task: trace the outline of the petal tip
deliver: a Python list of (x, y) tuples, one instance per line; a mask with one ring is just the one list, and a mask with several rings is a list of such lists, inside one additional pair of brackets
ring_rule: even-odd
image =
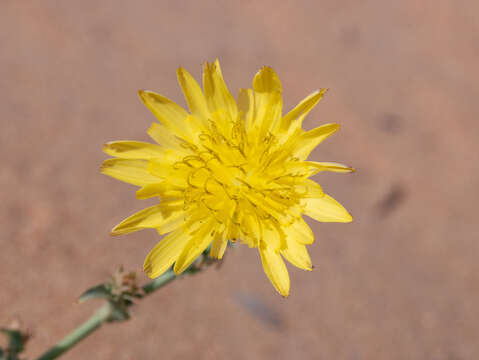
[(186, 72), (188, 72), (182, 67), (178, 67), (176, 71), (178, 78), (182, 78), (184, 77)]
[(144, 187), (138, 189), (135, 194), (137, 199), (142, 200), (150, 198), (151, 196), (150, 194), (146, 192)]
[(320, 97), (320, 98), (324, 96), (327, 92), (329, 92), (330, 89), (328, 88), (318, 88), (320, 89), (316, 89), (313, 93), (314, 96), (316, 97)]
[(138, 96), (139, 96), (142, 101), (142, 102), (146, 102), (148, 93), (148, 91), (141, 89), (137, 91)]
[(145, 269), (144, 270), (145, 274), (151, 279), (153, 279), (157, 277), (157, 276), (154, 275), (151, 268), (150, 267)]
[(143, 266), (143, 270), (146, 275), (150, 278), (153, 279), (159, 275), (154, 274), (152, 265), (149, 259), (149, 254), (145, 259)]
[(183, 271), (184, 270), (180, 268), (178, 261), (174, 264), (173, 270), (176, 276), (180, 275)]
[[(356, 172), (356, 169), (348, 165), (343, 165), (342, 164), (343, 168), (339, 170), (343, 170), (342, 172), (347, 173), (352, 173)], [(340, 172), (342, 171), (338, 171)]]
[(108, 160), (104, 160), (100, 167), (100, 171), (101, 173), (105, 173), (105, 170), (111, 167), (110, 161), (108, 161), (112, 159), (106, 159)]
[(104, 143), (102, 147), (102, 151), (108, 154), (108, 151), (111, 149), (113, 142), (108, 142)]
[(110, 234), (112, 236), (118, 236), (123, 234), (123, 232), (117, 228), (119, 227), (117, 226), (115, 226), (115, 227), (111, 229)]
[(258, 92), (277, 92), (282, 93), (282, 88), (280, 80), (278, 76), (272, 67), (267, 66), (263, 66), (256, 74), (253, 80), (253, 89)]

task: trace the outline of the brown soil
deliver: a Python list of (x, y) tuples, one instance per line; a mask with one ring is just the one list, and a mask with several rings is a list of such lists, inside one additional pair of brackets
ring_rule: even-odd
[(317, 149), (312, 158), (349, 163), (359, 170), (353, 175), (325, 174), (316, 179), (355, 215), (353, 224), (314, 224), (318, 241), (309, 248), (316, 268), (311, 274), (291, 268), (292, 290), (288, 300), (277, 295), (262, 271), (258, 254), (243, 245), (230, 250), (223, 267), (177, 282), (135, 307), (132, 321), (105, 327), (64, 356), (68, 359), (462, 359), (479, 359), (479, 306), (479, 238), (477, 229), (479, 113), (477, 97), (479, 46), (478, 3), (470, 1), (258, 1), (228, 2), (204, 1), (2, 1), (0, 16), (0, 150), (2, 155), (0, 224), (2, 229), (0, 268), (0, 326), (19, 316), (35, 333), (26, 353), (32, 359), (90, 315), (99, 303), (74, 304), (82, 290), (106, 279), (119, 264), (140, 271), (144, 256), (159, 239), (153, 230), (117, 238), (109, 237), (109, 229), (123, 218), (150, 203), (135, 199), (134, 188), (99, 174), (103, 142), (119, 139), (147, 140), (145, 132), (153, 118), (136, 97), (138, 88), (155, 90), (184, 105), (174, 72), (181, 64), (199, 78), (202, 62), (219, 57), (230, 89), (249, 87), (253, 74), (263, 65), (272, 65), (282, 78), (286, 109), (316, 88), (327, 87), (331, 90), (305, 123), (310, 128), (326, 122), (339, 122), (343, 129)]

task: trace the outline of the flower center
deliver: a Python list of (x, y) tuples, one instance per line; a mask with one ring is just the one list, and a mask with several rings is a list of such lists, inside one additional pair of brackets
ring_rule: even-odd
[(291, 223), (299, 216), (299, 198), (292, 185), (285, 183), (281, 184), (276, 181), (284, 174), (280, 165), (273, 165), (277, 151), (274, 146), (276, 142), (274, 137), (270, 134), (260, 145), (252, 146), (239, 131), (229, 139), (223, 136), (216, 130), (208, 134), (202, 133), (199, 137), (200, 142), (196, 145), (184, 142), (183, 146), (188, 149), (191, 155), (186, 156), (173, 167), (179, 172), (175, 178), (186, 179), (183, 196), (185, 210), (195, 210), (206, 217), (213, 216), (220, 224), (227, 224), (233, 222), (241, 228), (245, 219), (253, 217), (258, 220), (270, 222), (276, 226), (280, 224)]

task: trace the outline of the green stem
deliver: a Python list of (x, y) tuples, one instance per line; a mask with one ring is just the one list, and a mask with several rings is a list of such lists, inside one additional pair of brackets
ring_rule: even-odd
[[(106, 303), (101, 307), (85, 322), (70, 333), (54, 346), (38, 358), (37, 360), (50, 360), (55, 359), (76, 345), (76, 344), (101, 327), (101, 325), (111, 319), (112, 311), (112, 306), (110, 303)], [(166, 285), (178, 277), (175, 274), (171, 269), (161, 276), (144, 285), (142, 288), (146, 296), (152, 293)], [(187, 271), (182, 274), (188, 273)]]
[(165, 273), (161, 276), (157, 278), (156, 278), (142, 287), (143, 290), (146, 295), (148, 295), (153, 292), (166, 285), (177, 277), (174, 272), (174, 271), (170, 269), (170, 270)]
[(40, 357), (39, 356), (38, 360), (47, 360), (54, 359), (61, 355), (99, 328), (110, 316), (111, 312), (110, 304), (106, 303), (95, 312), (93, 316), (78, 327), (69, 334), (62, 340), (50, 349)]

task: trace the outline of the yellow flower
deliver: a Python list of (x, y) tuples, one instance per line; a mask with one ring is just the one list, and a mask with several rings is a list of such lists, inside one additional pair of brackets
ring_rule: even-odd
[(308, 178), (322, 170), (344, 173), (354, 171), (350, 167), (336, 163), (307, 161), (308, 156), (314, 148), (339, 128), (338, 124), (327, 124), (305, 132), (302, 127), (303, 119), (321, 99), (326, 90), (314, 91), (283, 117), (282, 112), (282, 89), (280, 81), (273, 69), (264, 66), (254, 77), (252, 89), (240, 89), (237, 103), (226, 87), (218, 61), (203, 66), (203, 91), (191, 75), (181, 67), (177, 71), (178, 79), (189, 107), (190, 113), (169, 99), (150, 91), (139, 91), (140, 98), (160, 122), (153, 123), (147, 132), (157, 144), (133, 141), (118, 141), (107, 143), (103, 151), (116, 158), (106, 160), (101, 168), (103, 173), (120, 180), (140, 187), (136, 194), (139, 200), (158, 196), (162, 201), (129, 217), (113, 228), (112, 235), (120, 235), (147, 228), (155, 228), (161, 235), (169, 233), (153, 249), (145, 259), (144, 270), (152, 278), (159, 276), (174, 264), (174, 273), (179, 274), (189, 267), (200, 254), (211, 245), (210, 256), (221, 259), (229, 241), (239, 241), (259, 250), (264, 271), (278, 292), (285, 297), (289, 295), (290, 279), (283, 258), (301, 269), (312, 270), (312, 264), (306, 248), (315, 239), (312, 231), (303, 219), (302, 213), (320, 222), (351, 222), (352, 218), (342, 205), (325, 193), (319, 185)]

